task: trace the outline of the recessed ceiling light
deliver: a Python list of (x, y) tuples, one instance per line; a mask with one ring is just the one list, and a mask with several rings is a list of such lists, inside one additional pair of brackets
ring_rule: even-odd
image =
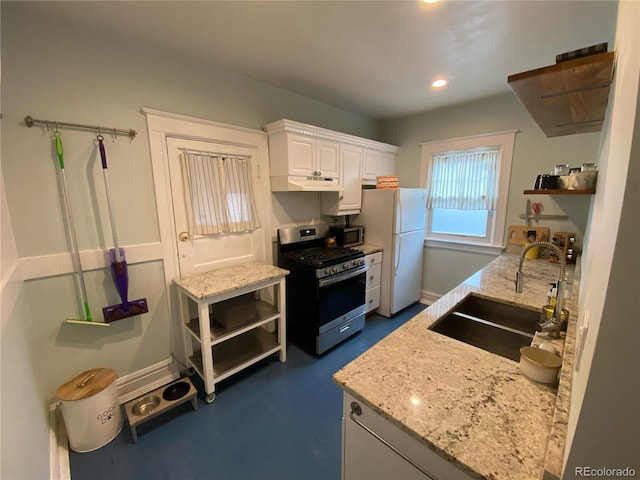
[(435, 88), (440, 88), (445, 86), (449, 83), (448, 79), (442, 78), (438, 78), (440, 79), (437, 79), (431, 83), (431, 86)]
[(439, 1), (440, 0), (423, 0), (425, 4), (426, 3), (435, 3)]

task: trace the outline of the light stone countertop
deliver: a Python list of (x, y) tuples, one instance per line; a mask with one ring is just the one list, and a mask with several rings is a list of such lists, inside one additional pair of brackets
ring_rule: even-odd
[(383, 251), (383, 247), (367, 244), (364, 244), (352, 247), (353, 248), (361, 251), (367, 255)]
[[(567, 305), (570, 315), (566, 339), (553, 342), (564, 353), (559, 385), (551, 387), (530, 381), (520, 373), (518, 363), (428, 330), (440, 318), (446, 314), (471, 293), (538, 311), (545, 302), (550, 282), (558, 279), (559, 265), (544, 259), (524, 260), (523, 294), (515, 293), (514, 282), (520, 254), (507, 253), (502, 255), (392, 333), (334, 375), (336, 384), (473, 478), (507, 479), (516, 480), (560, 477), (568, 414), (573, 363), (578, 281), (574, 280), (575, 266), (568, 265)], [(547, 340), (547, 334), (538, 333), (532, 344)]]
[(200, 300), (230, 292), (286, 276), (290, 271), (272, 265), (255, 262), (251, 262), (200, 273), (190, 274), (173, 280), (174, 283), (195, 299)]

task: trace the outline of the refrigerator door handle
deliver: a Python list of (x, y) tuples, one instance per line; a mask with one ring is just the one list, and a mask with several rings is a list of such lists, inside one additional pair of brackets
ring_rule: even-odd
[(395, 249), (394, 270), (394, 277), (397, 276), (397, 273), (400, 261), (401, 255), (402, 243), (402, 239), (401, 235), (397, 235), (397, 248)]
[(399, 233), (404, 232), (402, 222), (403, 224), (403, 214), (402, 197), (400, 189), (396, 190), (398, 208), (399, 224), (399, 229), (397, 233)]

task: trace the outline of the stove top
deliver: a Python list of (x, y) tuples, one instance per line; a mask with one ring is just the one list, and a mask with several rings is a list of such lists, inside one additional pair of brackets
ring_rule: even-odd
[(283, 257), (295, 261), (318, 268), (322, 268), (339, 264), (355, 259), (361, 258), (365, 256), (363, 252), (349, 247), (341, 248), (340, 247), (334, 248), (317, 247), (307, 249), (291, 251), (283, 254)]

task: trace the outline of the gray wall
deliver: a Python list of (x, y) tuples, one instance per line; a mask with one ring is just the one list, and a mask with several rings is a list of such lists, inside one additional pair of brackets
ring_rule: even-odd
[[(506, 225), (523, 225), (524, 221), (517, 216), (525, 212), (526, 199), (543, 204), (544, 214), (569, 215), (568, 221), (551, 220), (540, 221), (540, 225), (549, 227), (551, 231), (567, 231), (577, 233), (577, 244), (581, 245), (591, 201), (591, 196), (565, 197), (541, 195), (523, 196), (523, 190), (532, 188), (537, 174), (550, 172), (556, 164), (565, 162), (577, 167), (584, 163), (597, 161), (601, 134), (594, 133), (547, 138), (513, 93), (507, 93), (439, 110), (381, 122), (381, 140), (400, 146), (397, 165), (398, 176), (402, 186), (413, 187), (424, 186), (418, 184), (420, 176), (420, 143), (515, 129), (520, 130), (516, 136), (509, 192)], [(492, 260), (491, 255), (426, 248), (423, 272), (423, 290), (439, 294), (445, 293)]]
[[(121, 377), (167, 359), (171, 352), (170, 325), (162, 261), (153, 261), (130, 266), (130, 298), (148, 298), (150, 313), (114, 323), (109, 329), (62, 324), (65, 318), (81, 316), (71, 275), (58, 275), (21, 282), (19, 272), (25, 260), (69, 252), (57, 180), (57, 163), (50, 136), (43, 128), (26, 128), (22, 123), (26, 114), (37, 118), (135, 129), (139, 134), (132, 143), (124, 137), (114, 141), (105, 133), (121, 246), (159, 243), (158, 223), (145, 116), (139, 110), (144, 107), (258, 129), (264, 124), (283, 117), (373, 139), (376, 133), (375, 121), (243, 77), (168, 51), (41, 14), (35, 2), (2, 2), (2, 175), (2, 359), (2, 461), (0, 478), (49, 478), (48, 407), (57, 387), (87, 368), (113, 367)], [(112, 247), (100, 168), (93, 133), (62, 129), (62, 134), (74, 216), (82, 251)], [(88, 293), (94, 317), (101, 321), (101, 307), (119, 302), (107, 269), (87, 271)], [(301, 207), (292, 217), (301, 216), (318, 204), (315, 194), (310, 206)]]

